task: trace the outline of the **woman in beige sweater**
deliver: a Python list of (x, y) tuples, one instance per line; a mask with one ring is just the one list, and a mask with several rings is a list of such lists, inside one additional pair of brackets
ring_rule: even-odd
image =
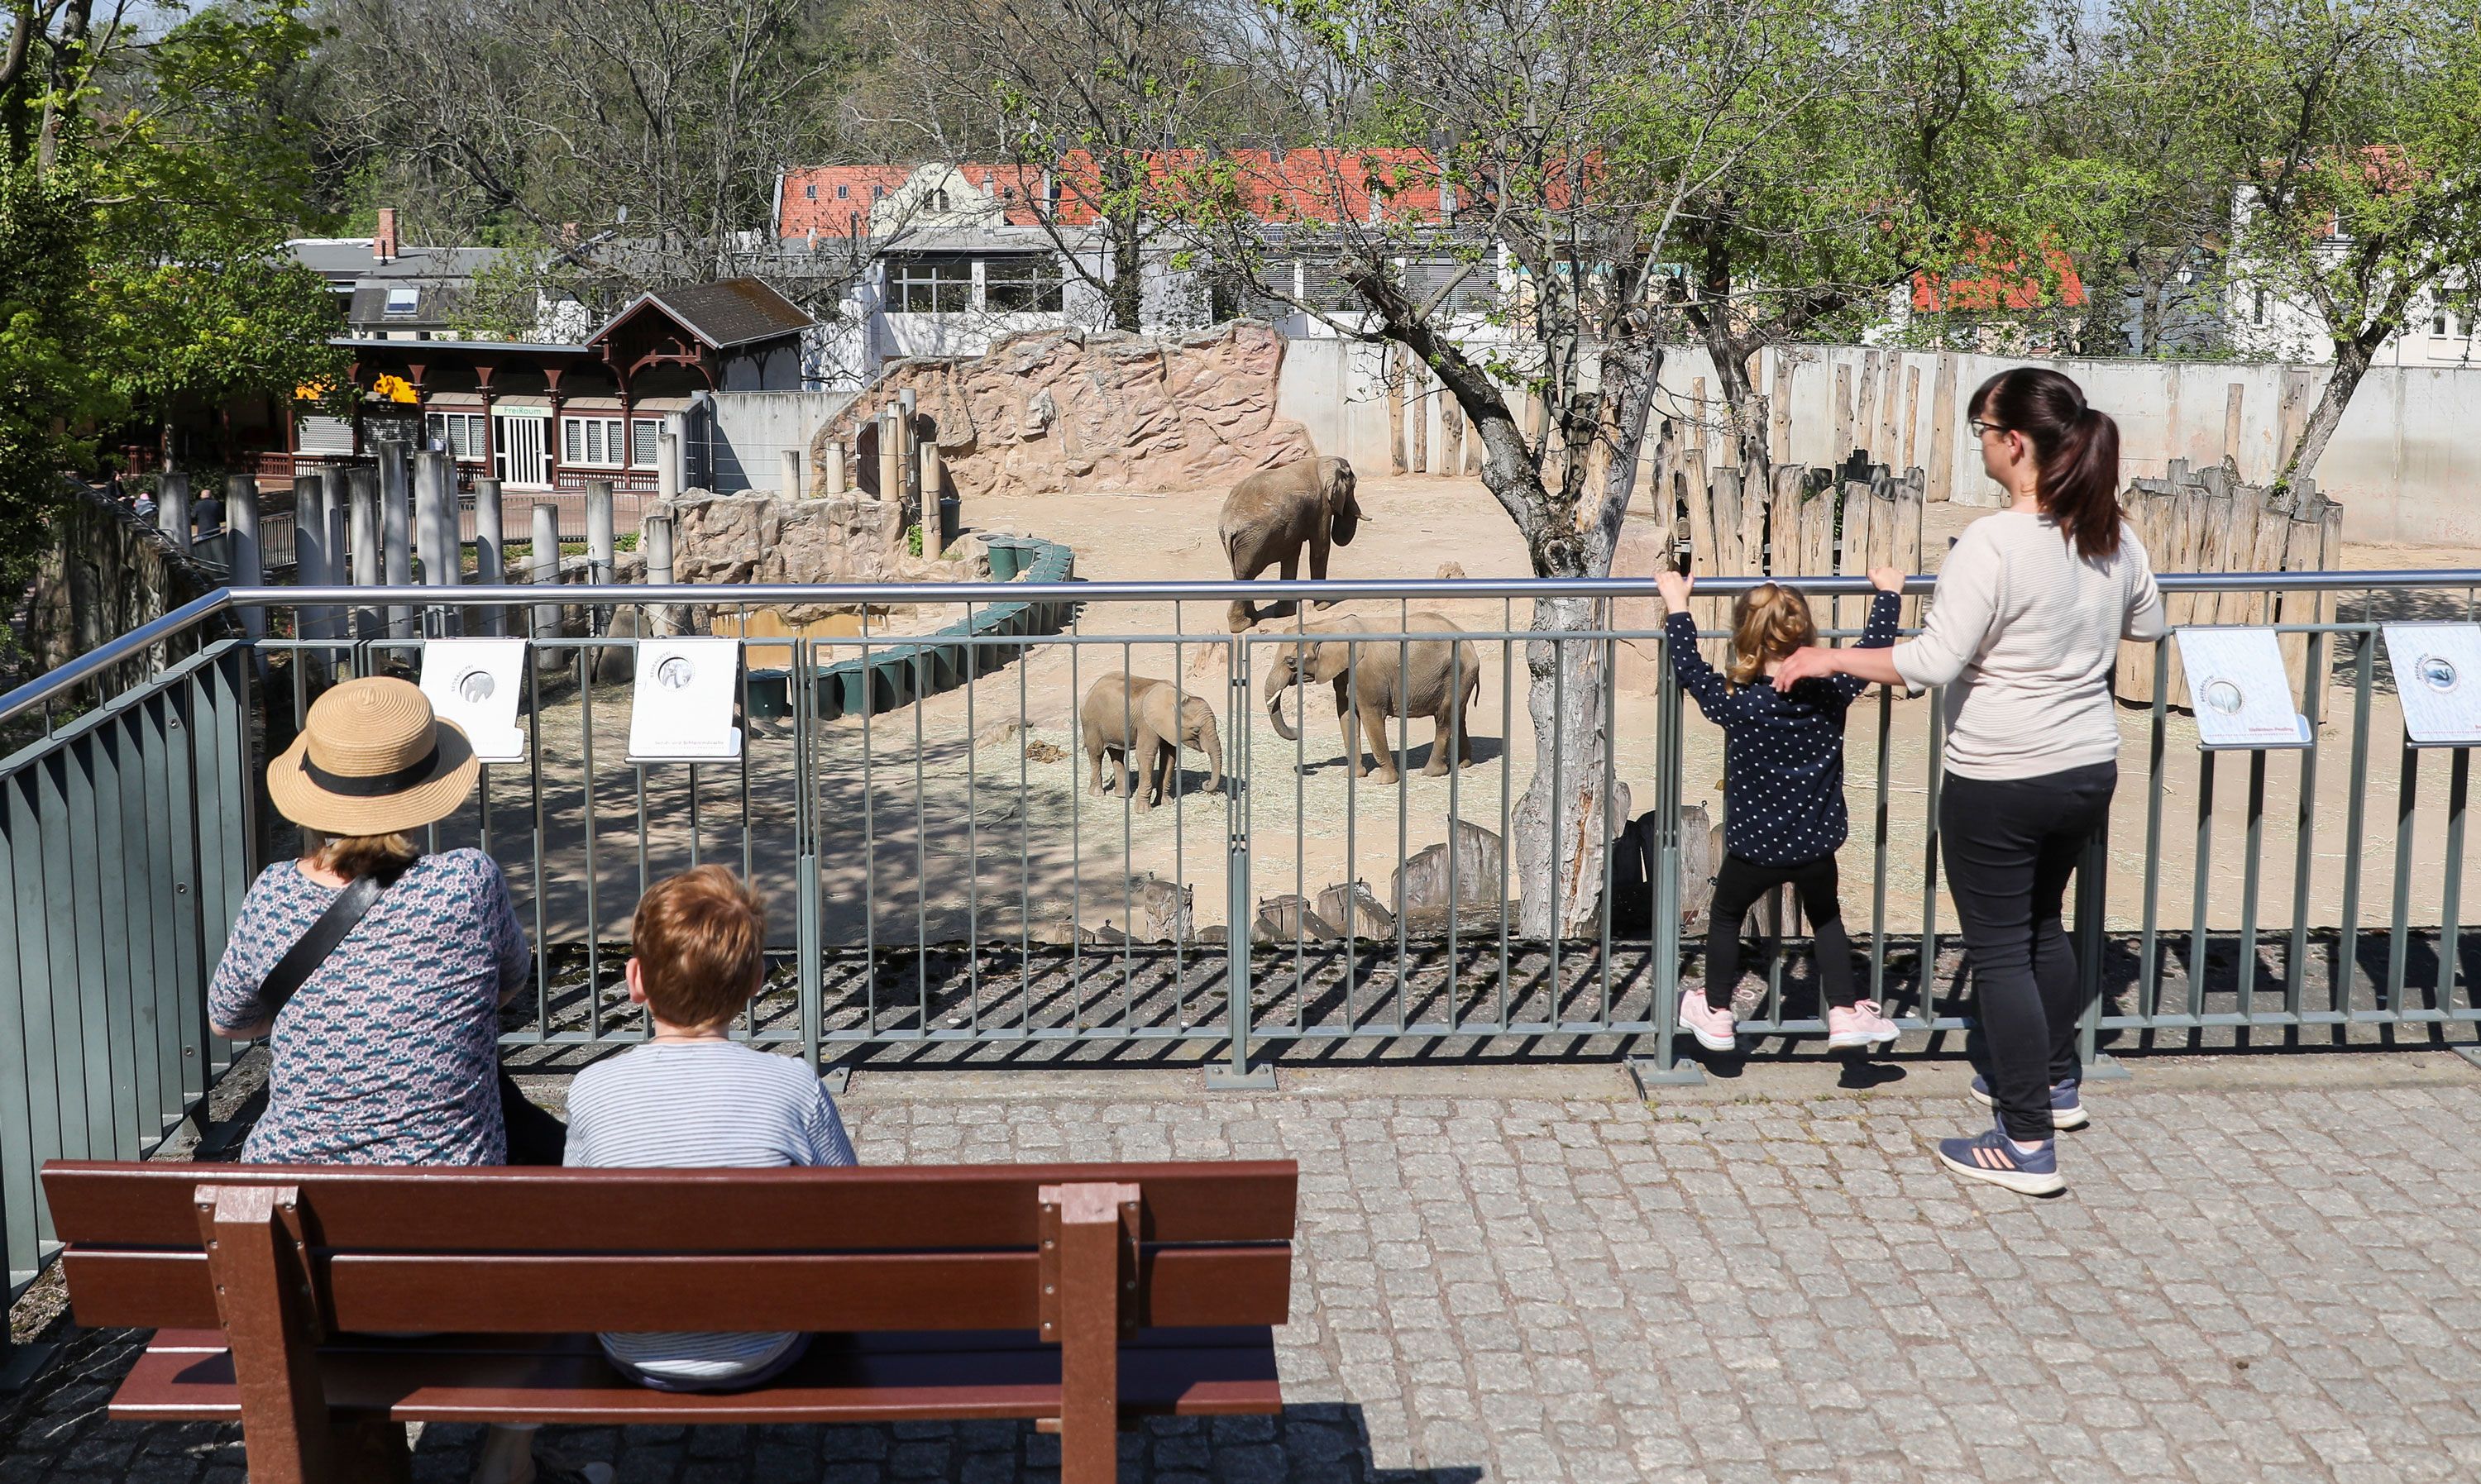
[(2076, 1030), (2082, 1011), (2076, 961), (2061, 919), (2066, 889), (2084, 846), (2106, 820), (2115, 782), (2119, 736), (2109, 681), (2120, 639), (2156, 639), (2164, 633), (2162, 606), (2145, 553), (2121, 516), (2116, 424), (2087, 404), (2076, 382), (2050, 369), (2018, 368), (1984, 382), (1969, 405), (1987, 473), (2013, 496), (2009, 508), (1973, 523), (1948, 553), (1922, 633), (1890, 648), (1804, 648), (1779, 664), (1773, 683), (1786, 688), (1807, 676), (1837, 673), (1917, 689), (1945, 686), (1946, 774), (1939, 810), (1947, 875), (1972, 966), (1984, 1065), (1972, 1093), (1998, 1110), (1998, 1128), (1978, 1137), (1943, 1140), (1939, 1157), (1957, 1173), (2032, 1195), (2062, 1191), (2053, 1131), (2083, 1126)]

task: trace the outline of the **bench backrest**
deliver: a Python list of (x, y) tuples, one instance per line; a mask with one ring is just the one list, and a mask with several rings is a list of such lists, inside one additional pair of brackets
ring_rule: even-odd
[(1121, 1323), (1158, 1327), (1281, 1325), (1287, 1315), (1298, 1169), (1290, 1161), (1154, 1164), (926, 1166), (764, 1170), (648, 1170), (226, 1165), (51, 1161), (42, 1172), (77, 1322), (87, 1326), (216, 1327), (221, 1321), (208, 1241), (254, 1210), (308, 1281), (311, 1313), (328, 1332), (817, 1331), (1047, 1329), (1056, 1313), (1062, 1194), (1090, 1231), (1098, 1191), (1110, 1186), (1100, 1218), (1119, 1227)]

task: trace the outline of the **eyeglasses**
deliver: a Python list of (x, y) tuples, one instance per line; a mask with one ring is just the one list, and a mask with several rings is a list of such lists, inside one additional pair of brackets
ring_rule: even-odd
[(1993, 433), (2004, 433), (2011, 430), (1998, 424), (1976, 418), (1969, 420), (1969, 424), (1974, 435), (1978, 437)]

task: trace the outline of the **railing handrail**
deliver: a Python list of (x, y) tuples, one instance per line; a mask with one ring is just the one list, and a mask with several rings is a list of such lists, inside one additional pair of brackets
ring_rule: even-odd
[[(1500, 579), (1447, 579), (1084, 582), (1063, 585), (986, 582), (943, 584), (556, 585), (560, 604), (677, 604), (688, 605), (1001, 603), (1026, 600), (1036, 587), (1067, 586), (1077, 600), (1226, 603), (1239, 600), (1293, 599), (1372, 600), (1529, 598), (1650, 598), (1657, 591), (1652, 578)], [(1, 724), (227, 608), (317, 606), (457, 608), (536, 605), (547, 599), (544, 585), (226, 587), (193, 601), (0, 696)], [(2157, 574), (2165, 593), (2244, 591), (2318, 591), (2388, 588), (2481, 588), (2481, 569)], [(1700, 578), (1696, 591), (1708, 597), (1733, 596), (1779, 581), (1821, 597), (1871, 592), (1866, 577), (1840, 576), (1773, 578), (1750, 576)], [(1933, 593), (1936, 574), (1907, 576), (1906, 592)]]
[(0, 695), (0, 722), (7, 721), (107, 669), (166, 641), (196, 622), (235, 605), (234, 588), (224, 587), (194, 600), (28, 683)]

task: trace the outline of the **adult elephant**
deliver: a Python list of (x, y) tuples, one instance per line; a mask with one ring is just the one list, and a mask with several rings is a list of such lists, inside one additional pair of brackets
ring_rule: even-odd
[(1116, 793), (1123, 769), (1115, 766), (1110, 786), (1105, 784), (1102, 767), (1106, 752), (1117, 753), (1137, 774), (1131, 787), (1138, 812), (1144, 812), (1169, 789), (1178, 769), (1178, 747), (1185, 745), (1202, 752), (1210, 765), (1209, 793), (1221, 787), (1222, 754), (1214, 713), (1206, 699), (1194, 693), (1183, 696), (1171, 681), (1116, 672), (1100, 677), (1089, 689), (1081, 708), (1082, 734), (1095, 793)]
[[(1251, 581), (1273, 565), (1287, 581), (1297, 577), (1301, 548), (1308, 547), (1311, 578), (1326, 579), (1330, 545), (1349, 545), (1364, 515), (1355, 498), (1355, 475), (1347, 459), (1330, 456), (1306, 458), (1254, 473), (1234, 485), (1222, 508), (1218, 531), (1236, 581)], [(1248, 628), (1259, 615), (1253, 603), (1236, 602), (1230, 608), (1229, 626), (1234, 633)], [(1270, 616), (1296, 611), (1278, 604), (1268, 610)]]
[[(1295, 685), (1331, 684), (1345, 749), (1355, 778), (1366, 775), (1356, 719), (1377, 760), (1375, 771), (1382, 784), (1398, 780), (1397, 761), (1386, 736), (1386, 720), (1395, 717), (1429, 717), (1436, 727), (1425, 776), (1441, 776), (1470, 760), (1469, 716), (1480, 683), (1478, 653), (1471, 640), (1432, 638), (1406, 641), (1375, 630), (1358, 615), (1347, 615), (1305, 626), (1303, 642), (1279, 644), (1264, 684), (1269, 719), (1287, 741), (1299, 738), (1284, 715), (1284, 693)], [(1458, 633), (1457, 626), (1438, 612), (1415, 612), (1405, 616), (1403, 633)]]

